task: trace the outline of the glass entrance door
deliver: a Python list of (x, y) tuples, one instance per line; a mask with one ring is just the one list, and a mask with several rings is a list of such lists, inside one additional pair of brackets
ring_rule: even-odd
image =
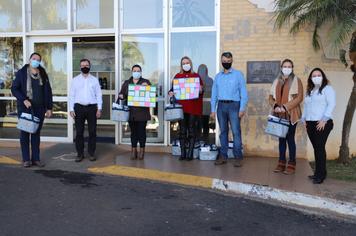
[(112, 103), (115, 102), (115, 40), (114, 36), (104, 36), (102, 37), (77, 37), (72, 39), (73, 47), (73, 59), (72, 63), (73, 67), (73, 78), (82, 72), (80, 72), (80, 60), (87, 57), (91, 62), (91, 68), (90, 73), (94, 76), (98, 78), (102, 90), (103, 100), (103, 105), (102, 116), (97, 122), (97, 142), (115, 143), (115, 123), (111, 119), (111, 113)]
[(71, 142), (73, 139), (73, 121), (68, 115), (68, 95), (70, 80), (72, 72), (72, 43), (71, 38), (63, 38), (59, 37), (51, 38), (46, 38), (42, 37), (40, 38), (30, 38), (29, 43), (29, 51), (27, 52), (28, 56), (33, 52), (38, 52), (42, 57), (42, 65), (47, 71), (51, 85), (53, 94), (53, 116), (45, 120), (42, 130), (43, 141), (56, 141)]
[[(122, 39), (122, 74), (121, 72), (122, 83), (131, 76), (131, 67), (136, 64), (139, 64), (142, 68), (142, 74), (143, 78), (150, 80), (151, 84), (157, 87), (157, 100), (155, 108), (150, 108), (151, 120), (147, 122), (146, 130), (147, 136), (147, 143), (156, 144), (163, 144), (165, 141), (165, 124), (163, 115), (164, 111), (165, 95), (166, 94), (165, 87), (164, 48), (163, 34), (157, 33), (159, 34), (140, 34), (124, 35)], [(121, 131), (122, 143), (130, 143), (130, 129), (128, 123), (122, 123)]]

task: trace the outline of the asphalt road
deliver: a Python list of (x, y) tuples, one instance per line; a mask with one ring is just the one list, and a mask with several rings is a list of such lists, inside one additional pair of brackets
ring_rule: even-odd
[(271, 235), (356, 235), (356, 225), (349, 223), (317, 216), (308, 215), (297, 211), (250, 200), (208, 191), (126, 178), (103, 176), (54, 170), (25, 169), (13, 166), (0, 166), (0, 236), (60, 236), (83, 235), (87, 236), (96, 235), (104, 236), (123, 235)]

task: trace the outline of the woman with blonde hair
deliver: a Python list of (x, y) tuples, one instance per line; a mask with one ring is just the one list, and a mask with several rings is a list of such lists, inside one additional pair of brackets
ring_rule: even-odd
[[(303, 100), (303, 88), (301, 80), (293, 73), (294, 63), (289, 59), (285, 59), (281, 65), (281, 74), (274, 80), (269, 97), (269, 102), (273, 111), (273, 115), (289, 120), (290, 123), (288, 132), (286, 138), (279, 138), (279, 161), (277, 166), (274, 171), (275, 173), (282, 172), (285, 174), (294, 174), (296, 165), (296, 152), (295, 135), (297, 123), (301, 117), (301, 109), (300, 105)], [(288, 143), (289, 155), (289, 160), (287, 165), (286, 161), (286, 153), (287, 145)]]
[[(186, 100), (178, 100), (177, 102), (183, 106), (184, 115), (184, 119), (179, 121), (179, 136), (181, 151), (181, 155), (179, 160), (192, 160), (193, 158), (194, 145), (196, 140), (197, 132), (197, 124), (198, 120), (202, 114), (203, 94), (203, 83), (198, 73), (193, 71), (193, 66), (192, 61), (189, 57), (185, 56), (181, 58), (180, 67), (180, 72), (175, 75), (173, 79), (182, 79), (199, 78), (200, 82), (200, 86), (199, 97), (194, 99)], [(172, 87), (168, 94), (170, 97), (174, 97), (173, 86), (173, 81), (172, 83)], [(188, 152), (186, 152), (186, 144), (188, 144)]]

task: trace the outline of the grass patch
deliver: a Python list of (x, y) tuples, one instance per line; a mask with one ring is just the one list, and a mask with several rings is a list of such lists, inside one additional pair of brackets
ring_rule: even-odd
[[(335, 179), (340, 180), (354, 182), (356, 182), (356, 157), (353, 157), (350, 162), (350, 163), (346, 165), (339, 163), (338, 164), (336, 160), (327, 160), (326, 164), (327, 170), (327, 178)], [(311, 167), (314, 169), (315, 165), (315, 162), (310, 162)]]

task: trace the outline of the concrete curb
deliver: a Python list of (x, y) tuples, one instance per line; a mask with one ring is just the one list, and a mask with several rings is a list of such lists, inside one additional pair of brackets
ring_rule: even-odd
[(345, 202), (329, 198), (316, 196), (297, 192), (293, 192), (282, 190), (275, 188), (258, 185), (241, 183), (206, 177), (189, 175), (177, 173), (165, 172), (157, 170), (139, 168), (115, 165), (116, 166), (110, 166), (99, 168), (91, 168), (87, 170), (94, 173), (114, 175), (159, 181), (185, 185), (189, 186), (200, 187), (232, 193), (244, 195), (249, 197), (253, 197), (265, 200), (272, 200), (284, 203), (293, 204), (299, 206), (324, 210), (347, 216), (356, 217), (356, 204), (348, 202)]
[(343, 215), (348, 216), (356, 217), (356, 204), (348, 202), (345, 202), (329, 198), (316, 196), (297, 192), (292, 192), (264, 186), (249, 184), (213, 179), (212, 189), (228, 192), (235, 193), (258, 198), (266, 200), (274, 200), (283, 203), (287, 203), (310, 208), (326, 210)]

